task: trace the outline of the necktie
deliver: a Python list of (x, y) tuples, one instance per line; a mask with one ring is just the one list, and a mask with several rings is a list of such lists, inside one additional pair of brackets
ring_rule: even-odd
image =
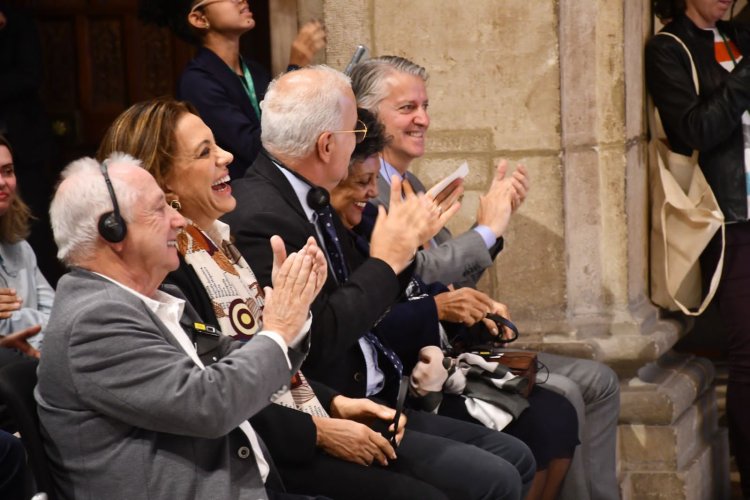
[(376, 335), (369, 330), (364, 336), (367, 341), (369, 342), (388, 359), (400, 377), (403, 375), (403, 364), (394, 351), (384, 345)]
[[(333, 221), (330, 206), (326, 206), (317, 211), (318, 221), (323, 233), (324, 244), (336, 277), (339, 283), (342, 284), (346, 282), (348, 278), (348, 270), (343, 255), (340, 242)], [(403, 364), (394, 351), (384, 345), (377, 336), (369, 330), (364, 336), (366, 340), (370, 343), (389, 360), (400, 377), (402, 376), (403, 370)]]
[(318, 219), (323, 235), (326, 251), (330, 259), (337, 281), (341, 284), (345, 283), (348, 278), (348, 272), (343, 255), (339, 239), (335, 229), (330, 207), (328, 205), (317, 211)]

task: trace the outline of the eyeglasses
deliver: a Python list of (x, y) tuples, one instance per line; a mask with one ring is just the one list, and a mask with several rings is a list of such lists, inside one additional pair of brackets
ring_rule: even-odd
[(191, 8), (190, 13), (191, 13), (199, 9), (212, 4), (226, 1), (230, 1), (237, 4), (244, 2), (246, 0), (201, 0)]
[(361, 143), (365, 139), (368, 130), (366, 124), (360, 120), (357, 120), (357, 126), (361, 128), (359, 128), (354, 130), (350, 130), (330, 131), (330, 133), (355, 133), (355, 139), (357, 144)]

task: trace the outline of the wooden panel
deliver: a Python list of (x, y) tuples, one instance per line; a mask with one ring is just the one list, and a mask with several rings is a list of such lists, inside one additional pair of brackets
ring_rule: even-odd
[(85, 9), (87, 5), (87, 0), (36, 0), (32, 1), (22, 2), (30, 5), (28, 6), (33, 6), (36, 10), (48, 12), (53, 11), (59, 11), (66, 10), (73, 11)]
[(101, 19), (92, 19), (89, 24), (89, 45), (88, 50), (91, 62), (92, 77), (90, 103), (93, 109), (121, 108), (127, 104), (124, 64), (122, 23), (119, 19), (111, 18), (103, 18)]
[[(196, 48), (176, 38), (168, 29), (142, 24), (137, 17), (138, 0), (5, 0), (12, 5), (30, 8), (39, 27), (45, 67), (45, 79), (41, 93), (60, 139), (61, 157), (69, 158), (73, 155), (92, 154), (114, 118), (132, 103), (159, 96), (174, 94), (177, 80)], [(259, 0), (250, 4), (256, 14), (257, 28), (243, 38), (243, 52), (264, 65), (269, 63), (268, 0)]]
[(42, 87), (42, 97), (48, 109), (52, 111), (71, 109), (77, 106), (76, 86), (77, 72), (77, 64), (74, 46), (71, 42), (75, 37), (75, 26), (70, 20), (44, 19), (39, 21), (38, 25), (43, 58), (44, 72), (44, 81)]
[[(104, 10), (111, 12), (118, 10), (124, 12), (128, 11), (133, 12), (137, 11), (138, 0), (88, 0), (88, 7), (93, 11)], [(155, 0), (146, 0), (149, 1), (157, 1)]]
[(129, 29), (126, 43), (128, 43), (128, 76), (130, 92), (133, 103), (158, 96), (174, 94), (174, 82), (176, 77), (172, 63), (174, 56), (174, 50), (172, 37), (168, 29), (157, 27), (153, 25), (145, 25), (132, 19), (132, 29)]

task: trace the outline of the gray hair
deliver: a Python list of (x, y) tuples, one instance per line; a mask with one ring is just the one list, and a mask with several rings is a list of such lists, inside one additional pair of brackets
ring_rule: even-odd
[(365, 109), (377, 115), (377, 109), (380, 103), (388, 96), (389, 90), (386, 85), (387, 77), (395, 73), (403, 73), (418, 77), (427, 82), (429, 76), (425, 68), (405, 58), (397, 56), (383, 56), (366, 60), (356, 65), (351, 72), (352, 87), (358, 102), (358, 106)]
[[(69, 164), (61, 173), (61, 179), (51, 203), (49, 212), (54, 238), (58, 248), (57, 258), (69, 266), (78, 264), (94, 255), (99, 237), (98, 222), (101, 215), (113, 209), (113, 204), (98, 162), (92, 158), (82, 158)], [(130, 219), (131, 212), (137, 197), (137, 191), (117, 174), (118, 167), (128, 165), (140, 168), (140, 161), (127, 154), (116, 152), (107, 157), (108, 170), (121, 214), (126, 221)]]
[(324, 65), (317, 65), (281, 75), (271, 82), (262, 103), (261, 131), (261, 140), (264, 147), (270, 152), (284, 155), (294, 159), (302, 159), (312, 152), (319, 136), (326, 131), (339, 130), (343, 127), (343, 119), (340, 101), (344, 91), (351, 88), (350, 79), (342, 73)]

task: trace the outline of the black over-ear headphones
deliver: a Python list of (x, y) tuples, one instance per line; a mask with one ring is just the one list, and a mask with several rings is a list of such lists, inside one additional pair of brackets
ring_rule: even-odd
[(100, 216), (98, 224), (98, 230), (103, 239), (112, 243), (118, 243), (124, 240), (127, 233), (127, 227), (125, 222), (120, 213), (118, 204), (112, 184), (107, 169), (107, 160), (100, 164), (101, 171), (104, 177), (113, 206), (113, 211), (106, 212)]
[(308, 192), (306, 199), (308, 206), (316, 212), (330, 205), (330, 196), (328, 191), (324, 188), (319, 186), (315, 186), (311, 184), (311, 188)]
[(306, 200), (309, 207), (316, 212), (330, 205), (330, 194), (324, 187), (317, 186), (301, 175), (297, 172), (287, 167), (268, 152), (263, 149), (263, 152), (272, 162), (288, 171), (293, 175), (311, 187), (307, 194)]

